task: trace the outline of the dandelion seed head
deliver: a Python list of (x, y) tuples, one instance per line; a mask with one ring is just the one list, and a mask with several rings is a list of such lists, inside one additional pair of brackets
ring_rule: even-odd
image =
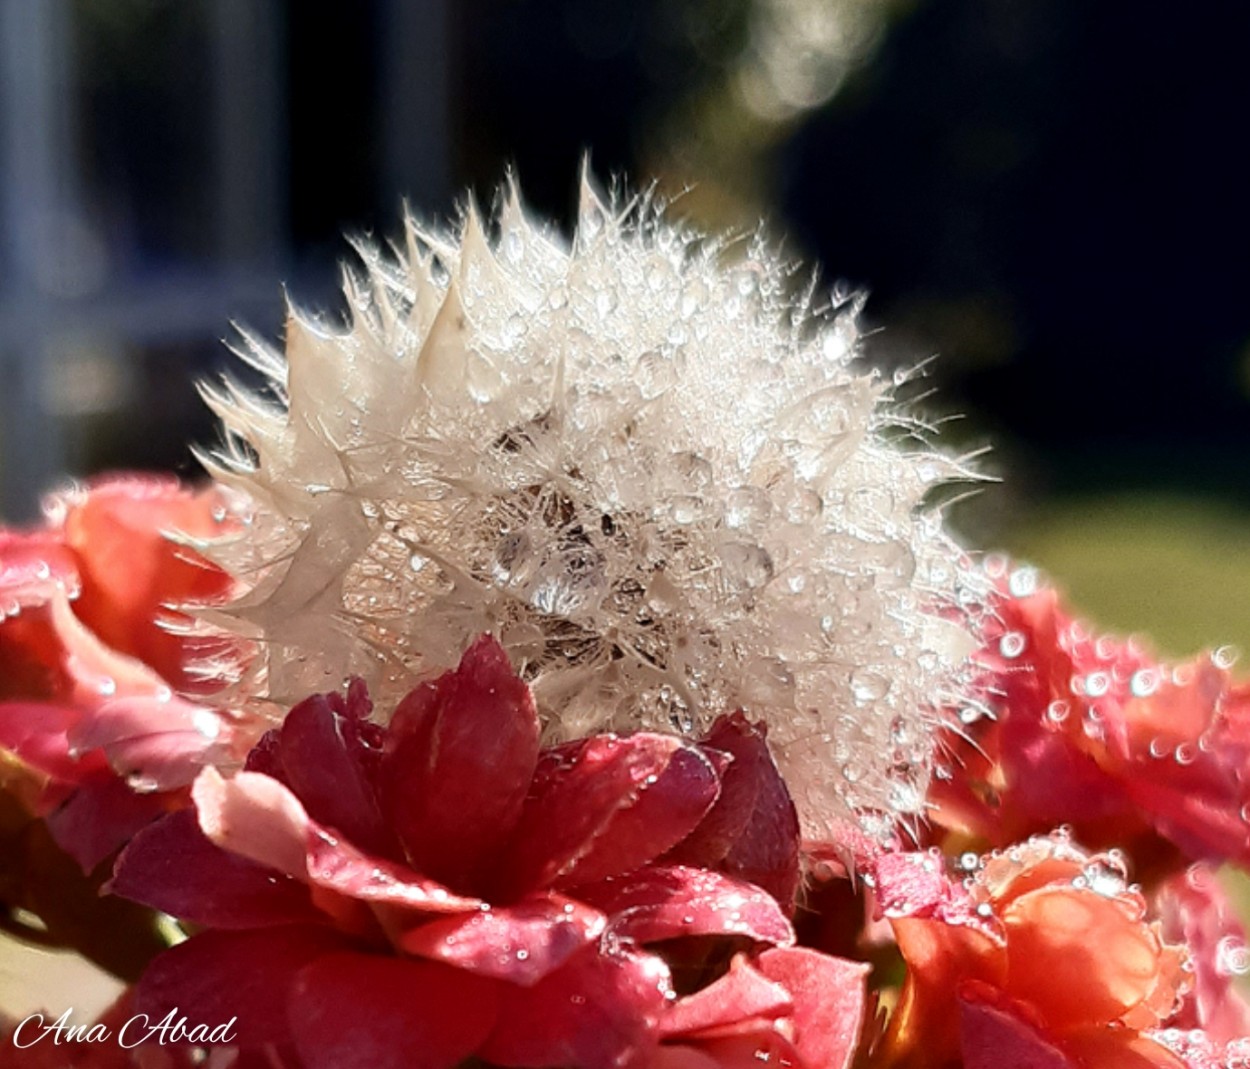
[(668, 221), (651, 199), (607, 199), (585, 180), (572, 243), (531, 219), (510, 186), (489, 220), (470, 207), (456, 226), (439, 230), (408, 219), (402, 249), (359, 248), (363, 268), (346, 273), (349, 324), (338, 327), (291, 307), (283, 353), (245, 335), (239, 353), (273, 381), (267, 398), (229, 384), (204, 390), (228, 435), (224, 450), (204, 459), (218, 480), (246, 493), (254, 505), (247, 537), (217, 546), (218, 557), (251, 588), (211, 622), (255, 641), (258, 657), (237, 685), (245, 699), (285, 706), (348, 675), (363, 675), (382, 710), (419, 681), (454, 664), (476, 634), (494, 632), (534, 690), (549, 739), (640, 728), (702, 733), (718, 714), (741, 707), (767, 728), (809, 836), (852, 814), (880, 834), (921, 811), (941, 709), (963, 707), (983, 578), (946, 533), (929, 495), (935, 484), (969, 475), (960, 463), (925, 443), (881, 376), (858, 364), (860, 297), (839, 293), (824, 312), (791, 293), (792, 270), (760, 237), (734, 247)]

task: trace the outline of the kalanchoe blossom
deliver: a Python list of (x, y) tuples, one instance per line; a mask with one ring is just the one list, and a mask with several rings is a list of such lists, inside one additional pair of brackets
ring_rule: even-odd
[[(738, 717), (720, 721), (706, 745), (658, 734), (596, 735), (541, 750), (534, 701), (498, 643), (485, 636), (471, 646), (457, 669), (405, 696), (385, 730), (369, 719), (371, 704), (359, 680), (346, 693), (306, 699), (254, 749), (243, 772), (229, 779), (207, 768), (194, 785), (195, 810), (175, 813), (137, 836), (120, 857), (111, 889), (206, 929), (156, 959), (137, 988), (137, 1006), (149, 1013), (239, 1014), (239, 1045), (273, 1051), (288, 1064), (339, 1069), (408, 1065), (418, 1049), (426, 1066), (450, 1066), (473, 1054), (496, 1065), (607, 1068), (645, 1065), (658, 1052), (674, 996), (669, 962), (648, 946), (714, 940), (736, 947), (788, 946), (795, 938), (783, 904), (797, 888), (799, 825), (761, 734)], [(797, 978), (785, 959), (776, 965), (789, 1002), (774, 1012), (807, 1033), (811, 1050), (846, 1053), (862, 1006), (863, 971), (852, 965), (811, 965), (812, 975)], [(829, 982), (820, 969), (841, 969), (836, 1027), (813, 1006)]]
[(218, 536), (228, 524), (229, 510), (220, 490), (193, 492), (166, 478), (115, 477), (48, 498), (46, 525), (33, 531), (0, 531), (0, 749), (24, 768), (23, 794), (84, 868), (91, 868), (172, 803), (172, 792), (184, 791), (205, 763), (228, 758), (238, 741), (233, 720), (186, 697), (204, 692), (188, 666), (220, 646), (176, 631), (187, 619), (171, 606), (224, 599), (231, 587), (230, 577), (193, 550), (187, 540)]
[(809, 836), (827, 836), (830, 819), (859, 811), (878, 833), (921, 811), (938, 706), (960, 703), (980, 581), (945, 532), (929, 491), (966, 471), (922, 442), (919, 425), (876, 374), (857, 366), (859, 298), (835, 292), (831, 310), (788, 295), (790, 268), (759, 239), (738, 248), (666, 222), (650, 200), (604, 201), (586, 181), (572, 246), (526, 216), (512, 187), (489, 221), (472, 209), (449, 231), (407, 222), (404, 251), (391, 257), (363, 245), (364, 274), (346, 277), (349, 321), (344, 330), (291, 308), (283, 354), (248, 336), (239, 354), (272, 379), (272, 398), (229, 385), (206, 392), (228, 435), (226, 452), (205, 460), (216, 477), (255, 500), (255, 521), (246, 538), (219, 548), (217, 557), (254, 586), (214, 622), (259, 643), (260, 656), (240, 693), (286, 706), (332, 679), (359, 674), (386, 708), (419, 680), (454, 663), (474, 634), (493, 629), (534, 687), (549, 742), (602, 729), (706, 731), (717, 716), (740, 707), (765, 721)]
[(1054, 589), (1040, 584), (1033, 568), (1010, 569), (992, 560), (989, 568), (1000, 577), (1002, 592), (982, 659), (988, 671), (992, 717), (972, 717), (947, 739), (945, 772), (935, 780), (930, 796), (935, 826), (959, 841), (998, 847), (1066, 823), (1083, 843), (1128, 850), (1146, 879), (1176, 867), (1175, 858), (1250, 861), (1250, 780), (1243, 773), (1250, 761), (1250, 686), (1233, 682), (1224, 650), (1175, 667), (1159, 663), (1136, 641), (1097, 635), (1067, 612)]
[(1177, 1016), (1169, 1023), (1173, 1028), (1201, 1029), (1211, 1041), (1224, 1044), (1250, 1036), (1250, 1006), (1239, 987), (1239, 981), (1250, 972), (1250, 955), (1245, 932), (1231, 900), (1211, 866), (1199, 862), (1168, 879), (1154, 895), (1162, 918), (1164, 935), (1173, 942), (1185, 944), (1190, 950), (1194, 984)]
[(1162, 940), (1157, 923), (1148, 922), (1144, 898), (1128, 886), (1116, 857), (1085, 854), (1061, 834), (1029, 841), (981, 860), (970, 854), (960, 879), (949, 875), (937, 852), (880, 854), (872, 873), (881, 910), (892, 926), (908, 972), (876, 1064), (887, 1067), (988, 1069), (1009, 1064), (1068, 1069), (1106, 1065), (1179, 1069), (1183, 1063), (1149, 1035), (1172, 1016), (1184, 984), (1182, 951)]

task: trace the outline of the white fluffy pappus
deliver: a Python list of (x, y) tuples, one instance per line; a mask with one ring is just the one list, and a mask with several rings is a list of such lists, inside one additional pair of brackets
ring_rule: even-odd
[(226, 448), (203, 459), (214, 477), (252, 499), (249, 533), (213, 551), (251, 590), (208, 622), (255, 641), (258, 657), (236, 683), (242, 698), (284, 706), (360, 674), (384, 711), (417, 680), (449, 667), (478, 633), (494, 632), (534, 690), (549, 740), (639, 727), (699, 734), (719, 713), (741, 707), (763, 721), (811, 838), (851, 815), (877, 835), (920, 815), (942, 708), (968, 705), (968, 654), (982, 599), (981, 581), (928, 502), (936, 484), (969, 477), (962, 464), (929, 446), (879, 374), (857, 364), (859, 298), (839, 294), (822, 313), (787, 289), (794, 270), (757, 237), (739, 247), (669, 222), (651, 198), (605, 198), (585, 179), (572, 243), (529, 218), (511, 184), (488, 220), (472, 207), (448, 230), (406, 221), (404, 249), (358, 246), (364, 268), (345, 272), (350, 321), (344, 328), (290, 308), (283, 354), (247, 334), (238, 353), (273, 381), (265, 397), (228, 382), (204, 393), (226, 429)]

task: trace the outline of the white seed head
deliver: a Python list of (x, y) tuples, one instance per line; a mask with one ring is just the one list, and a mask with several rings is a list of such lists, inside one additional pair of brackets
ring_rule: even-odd
[(528, 218), (511, 186), (488, 222), (471, 207), (453, 230), (429, 229), (408, 219), (403, 251), (360, 247), (364, 271), (345, 276), (350, 325), (339, 329), (291, 308), (284, 355), (247, 336), (239, 354), (272, 379), (272, 399), (227, 384), (204, 392), (228, 432), (225, 451), (205, 460), (217, 478), (251, 497), (255, 511), (247, 537), (218, 547), (218, 558), (252, 587), (213, 622), (257, 642), (258, 658), (237, 684), (245, 698), (286, 705), (358, 673), (385, 710), (418, 679), (449, 667), (479, 632), (494, 632), (533, 688), (551, 740), (607, 729), (657, 728), (699, 734), (717, 714), (740, 707), (766, 723), (809, 836), (852, 814), (881, 834), (921, 811), (941, 707), (960, 707), (980, 581), (925, 499), (936, 484), (968, 473), (921, 441), (878, 374), (856, 365), (858, 298), (843, 298), (821, 314), (786, 291), (793, 270), (758, 238), (737, 249), (664, 220), (655, 203), (602, 198), (586, 180), (572, 245)]

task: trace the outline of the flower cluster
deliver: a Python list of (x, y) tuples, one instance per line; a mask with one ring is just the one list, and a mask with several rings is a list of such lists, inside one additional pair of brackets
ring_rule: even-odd
[(401, 1069), (740, 1069), (762, 1063), (804, 1069), (1246, 1069), (1250, 1064), (1250, 954), (1229, 875), (1250, 864), (1250, 693), (1223, 650), (1175, 667), (1081, 624), (1032, 570), (992, 557), (976, 568), (943, 532), (926, 490), (957, 467), (930, 447), (886, 440), (903, 417), (874, 373), (855, 368), (853, 309), (822, 319), (782, 296), (779, 264), (758, 244), (725, 268), (726, 247), (664, 224), (650, 207), (608, 204), (586, 187), (576, 241), (567, 248), (508, 201), (490, 227), (471, 211), (454, 235), (409, 226), (407, 254), (393, 263), (366, 249), (367, 278), (349, 283), (352, 324), (336, 334), (293, 312), (284, 358), (256, 342), (246, 352), (274, 381), (275, 397), (208, 391), (232, 438), (203, 491), (153, 479), (114, 478), (52, 498), (42, 528), (0, 532), (0, 896), (9, 933), (78, 950), (128, 982), (122, 998), (95, 1023), (0, 1014), (0, 1069)]

